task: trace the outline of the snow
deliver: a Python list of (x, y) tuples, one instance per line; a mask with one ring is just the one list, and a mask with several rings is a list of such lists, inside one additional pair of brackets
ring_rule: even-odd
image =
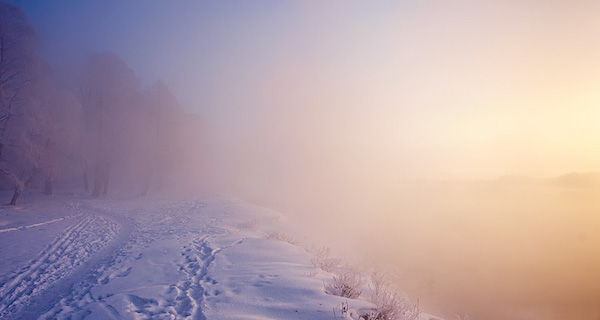
[[(228, 199), (171, 200), (159, 199), (92, 199), (72, 195), (38, 199), (17, 207), (3, 207), (0, 212), (0, 319), (315, 319), (358, 319), (358, 314), (365, 314), (375, 306), (368, 302), (343, 298), (327, 294), (323, 287), (332, 280), (332, 274), (316, 269), (307, 250), (299, 246), (265, 236), (269, 230), (277, 230), (283, 222), (282, 216), (273, 211)], [(345, 303), (351, 309), (343, 317), (340, 309)], [(430, 319), (426, 314), (421, 319)]]

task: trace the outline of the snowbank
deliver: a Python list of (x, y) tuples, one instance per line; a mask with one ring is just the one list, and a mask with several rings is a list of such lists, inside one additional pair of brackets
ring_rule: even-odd
[[(332, 275), (315, 267), (310, 253), (304, 248), (266, 236), (269, 230), (277, 230), (281, 215), (272, 211), (231, 200), (95, 199), (71, 196), (36, 200), (18, 207), (2, 207), (0, 214), (0, 319), (286, 319), (356, 319), (376, 307), (368, 302), (339, 297), (325, 293), (325, 284), (332, 282)], [(346, 305), (350, 310), (342, 312)]]

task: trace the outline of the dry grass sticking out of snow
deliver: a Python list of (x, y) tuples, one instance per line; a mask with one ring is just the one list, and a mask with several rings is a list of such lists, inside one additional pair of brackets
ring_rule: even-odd
[[(361, 297), (366, 286), (366, 276), (348, 267), (342, 267), (343, 260), (332, 256), (330, 248), (322, 246), (304, 246), (292, 236), (278, 231), (271, 231), (265, 234), (266, 238), (304, 247), (306, 251), (312, 255), (311, 261), (316, 270), (320, 270), (334, 274), (332, 282), (324, 284), (326, 293), (337, 296), (350, 299), (362, 299), (372, 303), (377, 307), (365, 312), (363, 309), (360, 315), (347, 302), (343, 304), (340, 310), (334, 310), (334, 315), (340, 314), (343, 319), (382, 320), (418, 320), (420, 313), (418, 304), (411, 304), (405, 295), (397, 291), (385, 277), (377, 273), (371, 274), (367, 297)], [(468, 320), (468, 318), (462, 319), (458, 320)]]
[(364, 317), (365, 320), (418, 320), (420, 312), (417, 304), (411, 304), (405, 295), (395, 290), (389, 281), (379, 274), (376, 273), (371, 276), (372, 288), (372, 293), (370, 301), (376, 305), (377, 309), (371, 312)]
[(365, 280), (363, 276), (357, 272), (353, 271), (347, 271), (333, 276), (333, 283), (325, 284), (325, 289), (327, 293), (350, 299), (357, 299), (361, 295)]
[(330, 272), (331, 273), (336, 271), (339, 267), (342, 262), (342, 259), (331, 257), (330, 248), (326, 247), (317, 247), (313, 246), (305, 249), (313, 256), (311, 260), (312, 263), (315, 268), (320, 269), (326, 272)]
[(300, 243), (294, 237), (285, 233), (277, 231), (271, 231), (266, 234), (266, 238), (280, 241), (288, 243), (293, 245), (297, 245)]

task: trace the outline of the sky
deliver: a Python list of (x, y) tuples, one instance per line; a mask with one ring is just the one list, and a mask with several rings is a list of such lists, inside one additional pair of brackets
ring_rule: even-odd
[[(236, 1), (33, 1), (17, 0), (42, 36), (44, 57), (59, 69), (74, 65), (88, 51), (113, 51), (120, 55), (147, 85), (160, 78), (169, 84), (186, 109), (203, 115), (213, 127), (219, 145), (230, 147), (225, 158), (255, 158), (256, 172), (272, 169), (273, 160), (289, 173), (307, 165), (326, 173), (338, 169), (358, 171), (371, 168), (366, 176), (392, 176), (396, 179), (487, 179), (506, 174), (552, 176), (573, 171), (600, 170), (599, 131), (596, 124), (600, 121), (600, 81), (599, 4), (594, 1), (461, 1), (449, 3), (437, 1), (356, 2)], [(244, 172), (248, 162), (227, 165)]]

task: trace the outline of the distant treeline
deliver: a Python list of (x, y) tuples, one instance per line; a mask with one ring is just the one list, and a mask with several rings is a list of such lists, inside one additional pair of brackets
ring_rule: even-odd
[(498, 179), (498, 182), (514, 184), (541, 184), (558, 187), (571, 188), (600, 188), (600, 172), (585, 172), (581, 173), (577, 172), (572, 173), (564, 174), (556, 177), (548, 178), (536, 178), (524, 176), (503, 176)]
[(25, 188), (38, 188), (46, 194), (52, 194), (58, 182), (94, 196), (108, 195), (109, 190), (130, 195), (145, 195), (150, 190), (200, 178), (204, 160), (203, 151), (206, 140), (199, 129), (202, 124), (199, 117), (186, 114), (166, 84), (159, 81), (144, 89), (135, 74), (120, 57), (113, 53), (98, 53), (90, 55), (83, 67), (69, 75), (69, 81), (53, 79), (39, 53), (41, 39), (20, 8), (12, 4), (0, 3), (0, 188), (14, 190), (10, 203), (14, 205)]

